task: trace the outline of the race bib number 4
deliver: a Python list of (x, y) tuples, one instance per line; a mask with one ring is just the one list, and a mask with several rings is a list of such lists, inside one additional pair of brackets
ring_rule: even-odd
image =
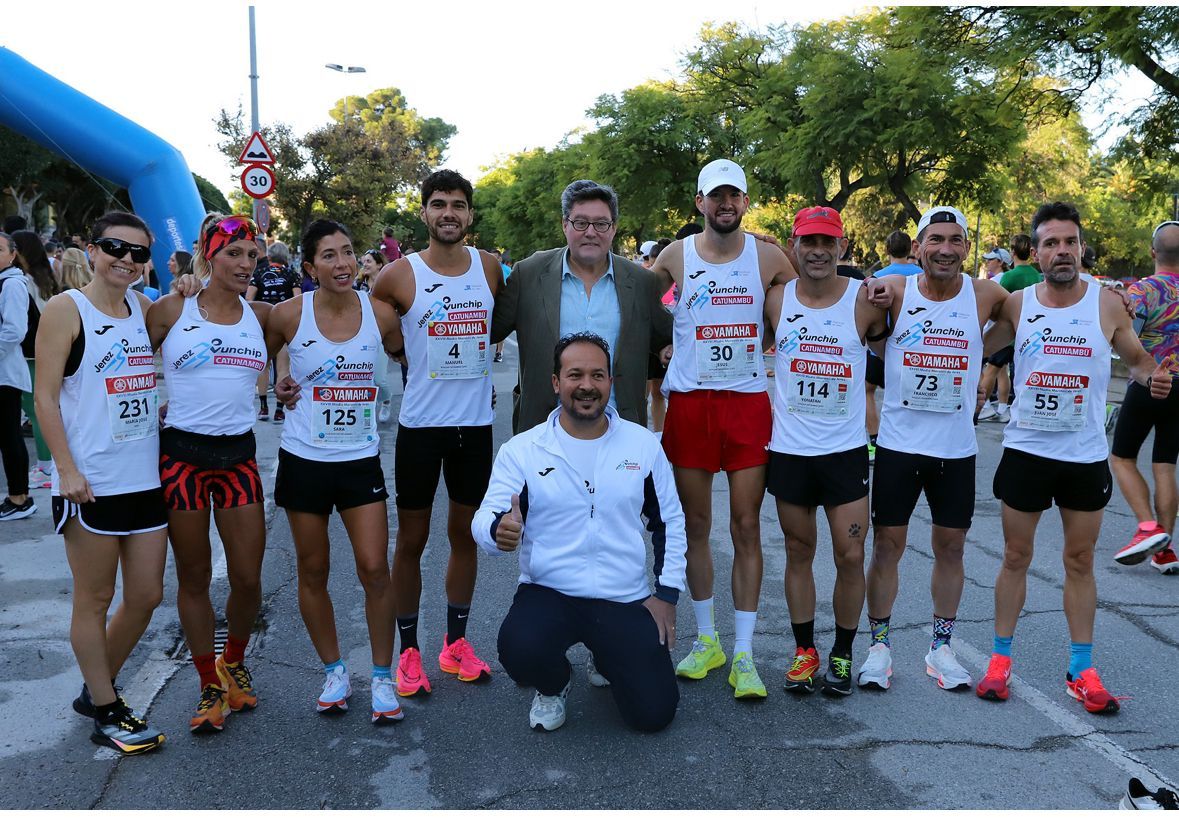
[(454, 320), (431, 322), (427, 325), (427, 353), (430, 379), (465, 379), (483, 377), (488, 374), (488, 325), (485, 317), (475, 320)]
[(759, 371), (761, 354), (757, 324), (726, 324), (722, 325), (701, 325), (696, 328), (696, 344), (697, 380), (701, 383), (728, 381), (756, 377)]
[(315, 386), (312, 392), (312, 433), (310, 444), (325, 448), (334, 447), (349, 448), (362, 446), (377, 439), (375, 416), (376, 387)]
[(964, 402), (964, 391), (969, 365), (969, 356), (904, 351), (902, 360), (901, 381), (901, 395), (902, 405), (915, 410), (949, 413), (960, 411)]
[(848, 417), (848, 400), (852, 376), (852, 366), (846, 363), (795, 358), (790, 363), (787, 386), (787, 412), (812, 416), (835, 417)]
[(1088, 376), (1032, 372), (1028, 376), (1023, 390), (1019, 396), (1019, 419), (1017, 425), (1021, 428), (1059, 432), (1081, 431), (1085, 425), (1089, 383)]
[(136, 440), (148, 437), (156, 433), (158, 426), (158, 394), (156, 388), (155, 372), (137, 375), (114, 376), (105, 378), (108, 417), (112, 438), (117, 442)]

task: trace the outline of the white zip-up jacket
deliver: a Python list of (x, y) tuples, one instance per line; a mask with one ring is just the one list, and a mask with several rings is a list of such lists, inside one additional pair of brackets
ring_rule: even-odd
[(5, 282), (0, 291), (0, 386), (11, 386), (23, 392), (32, 392), (32, 383), (27, 361), (24, 357), (21, 344), (28, 330), (28, 304), (29, 292), (23, 272), (18, 267), (10, 267), (0, 272)]
[(671, 467), (656, 436), (643, 427), (620, 418), (613, 408), (607, 407), (608, 430), (598, 441), (592, 495), (566, 455), (555, 432), (560, 406), (544, 422), (504, 443), (497, 454), (487, 493), (471, 524), (474, 538), (487, 553), (503, 554), (495, 544), (495, 532), (501, 518), (511, 510), (511, 496), (518, 493), (524, 522), (519, 554), (521, 583), (539, 584), (570, 596), (632, 603), (653, 595), (646, 576), (647, 549), (642, 533), (643, 522), (651, 533), (654, 553), (654, 596), (674, 605), (685, 586), (686, 542), (683, 511), (676, 492)]

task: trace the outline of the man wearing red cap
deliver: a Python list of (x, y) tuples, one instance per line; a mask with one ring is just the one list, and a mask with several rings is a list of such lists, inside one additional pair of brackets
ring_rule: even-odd
[(867, 575), (867, 607), (872, 639), (868, 657), (858, 674), (859, 686), (888, 689), (892, 672), (889, 621), (898, 590), (898, 564), (906, 546), (908, 523), (921, 493), (925, 492), (932, 518), (932, 553), (933, 636), (925, 669), (944, 690), (971, 685), (971, 678), (955, 657), (950, 643), (964, 584), (963, 549), (974, 511), (976, 440), (973, 423), (982, 358), (982, 325), (998, 317), (1008, 294), (996, 281), (972, 278), (961, 271), (970, 247), (965, 216), (954, 207), (934, 207), (921, 216), (914, 246), (924, 272), (914, 276), (889, 276), (873, 284), (887, 292), (888, 298), (873, 303), (889, 303), (891, 331), (884, 345), (885, 388), (873, 475), (871, 513), (874, 529), (873, 552)]
[(686, 520), (688, 582), (699, 632), (690, 654), (676, 666), (680, 677), (699, 679), (726, 662), (713, 620), (713, 567), (710, 544), (713, 475), (722, 470), (728, 474), (730, 494), (730, 529), (734, 552), (732, 579), (736, 637), (729, 681), (737, 698), (762, 698), (767, 695), (753, 662), (752, 643), (762, 576), (760, 516), (772, 423), (762, 352), (763, 309), (766, 289), (773, 283), (784, 283), (796, 276), (782, 249), (739, 230), (749, 203), (745, 174), (735, 162), (721, 158), (706, 165), (699, 174), (695, 204), (706, 220), (704, 233), (677, 241), (660, 253), (653, 268), (660, 293), (676, 284), (679, 296), (673, 311), (673, 355), (662, 387), (669, 398), (662, 442), (673, 469)]
[(864, 544), (868, 523), (868, 453), (864, 419), (867, 340), (880, 340), (886, 336), (886, 311), (868, 302), (866, 287), (836, 273), (838, 261), (848, 246), (839, 212), (826, 206), (798, 210), (786, 249), (799, 273), (797, 280), (771, 288), (766, 297), (765, 318), (775, 334), (776, 370), (767, 490), (774, 495), (788, 553), (785, 587), (796, 651), (784, 685), (789, 692), (813, 693), (821, 665), (814, 639), (816, 592), (812, 565), (817, 545), (816, 508), (823, 505), (829, 524), (837, 573), (833, 596), (835, 639), (821, 691), (831, 696), (851, 693), (852, 645), (864, 602)]

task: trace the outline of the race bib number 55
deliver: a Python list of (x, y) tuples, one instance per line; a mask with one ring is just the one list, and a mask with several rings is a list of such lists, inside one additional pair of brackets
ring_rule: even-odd
[(701, 325), (696, 328), (696, 344), (697, 378), (700, 383), (725, 381), (757, 377), (760, 358), (758, 324), (744, 324)]
[(113, 440), (120, 442), (142, 439), (156, 433), (158, 425), (158, 397), (154, 372), (144, 374), (107, 377), (105, 381), (109, 424)]
[(1050, 431), (1080, 431), (1085, 425), (1089, 383), (1088, 376), (1033, 372), (1028, 375), (1023, 392), (1019, 395), (1020, 417), (1017, 425), (1022, 428)]
[(316, 386), (312, 393), (312, 429), (311, 444), (323, 448), (352, 448), (362, 446), (375, 440), (377, 435), (374, 410), (377, 393), (377, 387)]

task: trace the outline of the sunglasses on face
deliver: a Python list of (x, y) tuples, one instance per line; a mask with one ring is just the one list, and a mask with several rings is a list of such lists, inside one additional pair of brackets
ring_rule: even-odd
[(97, 240), (93, 243), (106, 254), (118, 259), (123, 259), (129, 252), (134, 263), (146, 263), (151, 257), (151, 252), (149, 247), (115, 238), (105, 237)]

